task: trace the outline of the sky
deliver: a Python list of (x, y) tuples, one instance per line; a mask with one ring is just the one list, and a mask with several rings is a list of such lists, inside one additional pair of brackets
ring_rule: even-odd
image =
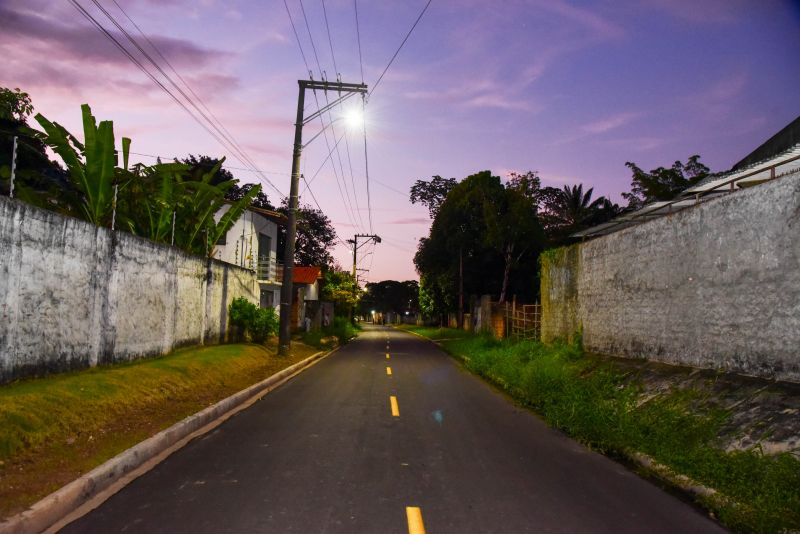
[[(20, 88), (30, 94), (36, 111), (81, 134), (80, 105), (88, 102), (97, 118), (114, 120), (115, 135), (132, 137), (133, 160), (152, 164), (156, 155), (167, 159), (192, 155), (227, 156), (226, 165), (241, 182), (261, 183), (274, 204), (288, 193), (299, 79), (323, 77), (356, 83), (365, 82), (373, 91), (366, 104), (366, 152), (363, 132), (338, 121), (304, 149), (300, 166), (311, 190), (301, 185), (301, 203), (319, 207), (331, 218), (341, 240), (333, 252), (341, 266), (350, 269), (353, 256), (344, 241), (358, 234), (378, 234), (383, 242), (360, 249), (359, 272), (364, 281), (417, 279), (412, 260), (419, 238), (426, 236), (430, 225), (426, 208), (408, 203), (408, 190), (416, 180), (438, 175), (460, 179), (486, 169), (504, 178), (511, 172), (538, 171), (544, 185), (583, 184), (619, 203), (630, 186), (629, 160), (647, 170), (698, 154), (713, 171), (725, 171), (800, 114), (800, 2), (773, 0), (502, 0), (433, 0), (380, 82), (374, 86), (428, 0), (249, 0), (95, 0), (126, 28), (193, 101), (196, 95), (242, 149), (248, 161), (240, 161), (125, 56), (67, 0), (0, 0), (0, 86)], [(181, 101), (181, 95), (132, 47), (91, 0), (76, 0), (118, 39)], [(190, 93), (135, 30), (132, 19), (192, 89)], [(306, 97), (306, 115), (325, 103), (325, 94)], [(304, 140), (310, 140), (321, 128), (319, 121), (305, 125)], [(325, 121), (337, 118), (346, 110), (338, 108)]]

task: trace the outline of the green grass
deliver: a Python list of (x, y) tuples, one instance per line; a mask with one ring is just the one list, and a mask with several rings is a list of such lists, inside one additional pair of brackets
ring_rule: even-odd
[(333, 324), (328, 327), (308, 332), (304, 332), (301, 336), (303, 343), (312, 346), (323, 349), (346, 343), (351, 339), (356, 337), (361, 328), (358, 324), (354, 325), (347, 317), (337, 316), (334, 319)]
[(543, 416), (548, 423), (594, 449), (608, 454), (626, 457), (635, 452), (644, 453), (670, 468), (718, 491), (728, 499), (715, 498), (703, 501), (728, 527), (741, 531), (774, 532), (797, 530), (800, 526), (800, 461), (788, 454), (765, 456), (758, 449), (727, 453), (716, 446), (718, 432), (728, 415), (720, 410), (696, 410), (699, 392), (690, 390), (672, 391), (648, 400), (644, 399), (637, 381), (624, 375), (607, 362), (585, 356), (579, 346), (562, 344), (547, 345), (530, 341), (515, 342), (465, 334), (456, 330), (413, 327), (405, 328), (439, 341), (445, 350), (462, 359), (468, 369), (498, 385), (520, 402), (531, 407)]
[(16, 512), (125, 449), (180, 420), (313, 354), (317, 349), (294, 342), (290, 357), (277, 357), (273, 347), (253, 344), (234, 344), (182, 349), (162, 357), (21, 381), (0, 387), (0, 517)]

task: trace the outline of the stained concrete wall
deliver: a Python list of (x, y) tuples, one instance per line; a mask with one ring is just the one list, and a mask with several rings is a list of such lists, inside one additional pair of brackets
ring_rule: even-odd
[(176, 249), (122, 232), (115, 232), (0, 196), (0, 383), (26, 376), (74, 369), (165, 353), (181, 345), (224, 341), (227, 330), (227, 306), (235, 297), (242, 296), (258, 303), (257, 284), (254, 272), (216, 261), (192, 256)]
[(794, 174), (710, 201), (677, 213), (544, 256), (542, 271), (543, 339), (568, 338), (580, 331), (586, 350), (610, 354), (727, 370), (777, 379), (800, 381), (800, 174)]

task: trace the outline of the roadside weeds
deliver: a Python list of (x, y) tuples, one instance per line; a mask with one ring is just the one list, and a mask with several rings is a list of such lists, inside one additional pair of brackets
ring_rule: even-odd
[(709, 396), (713, 394), (700, 388), (671, 386), (655, 392), (645, 389), (644, 371), (627, 368), (606, 359), (585, 355), (580, 347), (561, 344), (547, 346), (537, 342), (500, 341), (455, 330), (420, 327), (404, 327), (404, 329), (433, 340), (446, 351), (462, 361), (467, 369), (502, 388), (518, 402), (536, 411), (551, 426), (559, 429), (594, 450), (631, 462), (645, 472), (690, 496), (728, 527), (738, 531), (791, 532), (800, 530), (800, 459), (788, 453), (766, 455), (758, 446), (740, 450), (726, 450), (721, 435), (732, 416)]

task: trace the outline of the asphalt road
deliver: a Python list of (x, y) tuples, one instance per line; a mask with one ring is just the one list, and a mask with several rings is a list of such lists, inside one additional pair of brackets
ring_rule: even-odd
[(601, 455), (589, 451), (555, 431), (464, 370), (432, 344), (417, 337), (388, 328), (367, 326), (362, 336), (204, 436), (197, 439), (82, 518), (67, 526), (63, 532), (136, 532), (405, 533), (423, 526), (427, 533), (620, 532), (715, 532), (723, 529), (691, 507)]

